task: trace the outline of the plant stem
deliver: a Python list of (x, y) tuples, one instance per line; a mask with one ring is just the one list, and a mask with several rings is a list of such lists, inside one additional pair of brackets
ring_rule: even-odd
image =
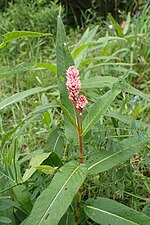
[[(74, 107), (76, 116), (76, 120), (78, 129), (78, 133), (79, 149), (79, 161), (81, 165), (83, 162), (83, 153), (82, 138), (82, 113), (79, 114), (79, 113), (76, 107), (76, 102), (74, 102)], [(77, 202), (77, 208), (75, 214), (74, 221), (74, 225), (78, 225), (78, 221), (80, 216), (81, 204), (82, 188), (80, 187), (78, 191)]]

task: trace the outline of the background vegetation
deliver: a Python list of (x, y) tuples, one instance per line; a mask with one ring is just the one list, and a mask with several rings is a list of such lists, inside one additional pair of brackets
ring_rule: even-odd
[[(84, 159), (88, 166), (90, 157), (97, 156), (104, 151), (109, 154), (117, 152), (128, 144), (129, 137), (139, 141), (134, 154), (127, 153), (127, 158), (122, 160), (121, 156), (115, 165), (113, 161), (108, 161), (105, 169), (105, 164), (97, 173), (85, 179), (83, 191), (83, 201), (89, 198), (104, 197), (115, 200), (131, 208), (150, 216), (149, 193), (150, 195), (149, 179), (150, 173), (149, 160), (149, 113), (150, 99), (149, 95), (150, 85), (149, 77), (150, 49), (150, 8), (146, 1), (134, 1), (130, 4), (126, 1), (115, 1), (115, 11), (109, 6), (110, 1), (105, 1), (105, 13), (101, 12), (99, 1), (91, 1), (90, 8), (84, 8), (78, 3), (81, 10), (79, 15), (75, 14), (75, 10), (70, 11), (71, 1), (64, 1), (61, 11), (61, 16), (63, 20), (67, 34), (65, 45), (69, 50), (77, 67), (79, 68), (82, 82), (82, 93), (86, 95), (89, 105), (84, 113), (84, 118), (89, 113), (94, 104), (102, 97), (107, 94), (104, 103), (107, 99), (106, 110), (102, 111), (94, 124), (86, 133), (83, 140), (84, 146)], [(58, 60), (58, 52), (56, 48), (57, 17), (59, 13), (59, 1), (33, 1), (1, 1), (0, 26), (0, 75), (0, 134), (1, 138), (0, 165), (0, 224), (21, 224), (29, 215), (38, 197), (50, 184), (57, 169), (69, 161), (78, 159), (78, 148), (77, 139), (68, 134), (65, 127), (62, 107), (57, 100), (61, 100), (60, 93), (57, 86)], [(107, 93), (118, 80), (122, 90), (112, 103)], [(101, 224), (91, 218), (89, 214), (82, 212), (80, 224)], [(35, 33), (17, 33), (17, 39), (14, 33), (8, 34), (13, 31), (30, 31)], [(71, 215), (76, 203), (73, 201), (72, 205), (67, 212)], [(41, 165), (47, 165), (52, 166), (52, 170), (47, 169), (42, 170)], [(58, 224), (65, 224), (66, 218), (65, 215)], [(103, 107), (100, 102), (99, 110)], [(72, 221), (72, 217), (69, 217), (68, 221)], [(147, 140), (144, 145), (140, 143)]]

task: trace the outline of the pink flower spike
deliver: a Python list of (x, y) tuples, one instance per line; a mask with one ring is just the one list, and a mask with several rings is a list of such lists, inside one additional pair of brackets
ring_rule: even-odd
[(81, 95), (78, 100), (77, 103), (76, 107), (80, 113), (82, 113), (84, 108), (88, 103), (88, 102), (85, 96), (83, 95)]
[(80, 78), (79, 73), (79, 72), (75, 66), (70, 66), (67, 71), (67, 81), (66, 83), (68, 91), (69, 97), (69, 99), (75, 102), (76, 102), (78, 97), (81, 86)]

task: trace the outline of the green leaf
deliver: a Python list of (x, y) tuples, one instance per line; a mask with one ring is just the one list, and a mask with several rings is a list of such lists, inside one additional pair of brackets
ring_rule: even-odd
[(124, 87), (124, 91), (125, 91), (134, 95), (137, 95), (150, 102), (150, 95), (147, 95), (137, 89), (133, 87), (129, 84), (125, 83)]
[(52, 175), (57, 169), (57, 167), (54, 167), (46, 165), (42, 165), (40, 166), (35, 166), (35, 168), (43, 173)]
[(13, 95), (7, 98), (0, 102), (0, 110), (1, 110), (6, 107), (14, 103), (21, 101), (25, 98), (29, 96), (37, 93), (46, 91), (55, 87), (56, 86), (50, 86), (45, 88), (41, 87), (38, 87), (27, 90)]
[(150, 129), (150, 124), (148, 124), (138, 120), (134, 120), (125, 115), (120, 114), (119, 112), (113, 111), (109, 111), (106, 115), (117, 119), (124, 123), (131, 125), (132, 125), (133, 121), (134, 121), (136, 127), (141, 128), (147, 129), (146, 128)]
[(17, 185), (16, 187), (12, 188), (12, 195), (14, 198), (14, 199), (18, 201), (23, 208), (27, 212), (29, 213), (31, 210), (33, 206), (31, 200), (31, 196), (30, 192), (28, 192), (26, 187), (23, 183), (22, 185)]
[(2, 211), (10, 208), (14, 206), (15, 204), (12, 200), (8, 199), (0, 199), (0, 211)]
[(47, 34), (35, 32), (25, 31), (12, 31), (14, 32), (10, 32), (8, 33), (3, 35), (4, 39), (3, 43), (0, 44), (0, 49), (6, 46), (6, 44), (15, 40), (18, 39), (29, 37), (30, 38), (37, 37), (48, 36), (52, 34), (48, 33), (45, 33)]
[(38, 225), (46, 225), (48, 224), (53, 225), (57, 225), (61, 218), (65, 213), (67, 209), (71, 203), (77, 192), (80, 187), (84, 181), (86, 177), (87, 171), (87, 169), (84, 164), (80, 165), (77, 164), (79, 163), (74, 162), (70, 162), (65, 165), (57, 172), (48, 188), (45, 189), (35, 203), (30, 215), (29, 216), (21, 225), (27, 225), (31, 224)]
[(45, 151), (49, 152), (49, 151), (53, 152), (52, 151), (56, 153), (60, 158), (62, 158), (64, 151), (64, 140), (62, 134), (61, 135), (62, 130), (58, 128), (57, 128), (53, 130), (49, 135), (46, 142), (45, 147)]
[(29, 63), (22, 63), (20, 64), (19, 64), (14, 67), (7, 67), (9, 66), (0, 67), (0, 79), (12, 76), (13, 75), (19, 74), (24, 72), (29, 71), (33, 69), (34, 69), (34, 68), (33, 64)]
[(127, 16), (126, 23), (125, 21), (125, 26), (123, 30), (123, 34), (126, 35), (129, 29), (129, 27), (131, 20), (131, 13), (129, 12)]
[(82, 82), (82, 88), (85, 89), (101, 88), (103, 88), (107, 87), (111, 89), (113, 86), (113, 85), (117, 80), (117, 78), (109, 76), (97, 76), (92, 78), (86, 79), (83, 81)]
[(123, 31), (121, 27), (116, 21), (110, 13), (108, 16), (112, 23), (119, 36), (122, 37), (124, 36)]
[(83, 56), (84, 58), (86, 54), (88, 49), (88, 46), (92, 44), (93, 43), (92, 41), (98, 29), (98, 26), (97, 26), (91, 30), (88, 29), (90, 28), (87, 29), (79, 42), (73, 50), (72, 52), (72, 56), (75, 61), (75, 65), (78, 67), (80, 64), (83, 58)]
[[(61, 104), (61, 103), (57, 98), (53, 97), (54, 98), (56, 102), (64, 112), (67, 117), (75, 128), (77, 129), (77, 127), (76, 123), (74, 119), (70, 113), (67, 109), (68, 108), (63, 107), (65, 106)], [(73, 108), (73, 105), (72, 106)]]
[(56, 65), (47, 63), (36, 63), (34, 66), (34, 68), (36, 68), (40, 69), (38, 68), (42, 69), (46, 69), (50, 70), (55, 73), (57, 72), (57, 68)]
[[(71, 54), (68, 49), (66, 44), (67, 42), (66, 34), (65, 31), (63, 23), (60, 17), (61, 16), (58, 16), (57, 21), (57, 43), (56, 47), (57, 67), (57, 73), (58, 83), (58, 87), (60, 94), (61, 103), (69, 112), (73, 118), (75, 118), (75, 114), (73, 109), (73, 105), (71, 101), (70, 101), (68, 97), (68, 93), (66, 85), (66, 72), (69, 66), (75, 65), (74, 64), (74, 62), (72, 58)], [(71, 124), (66, 115), (64, 115), (65, 134), (66, 134), (67, 138), (75, 142), (76, 142), (77, 136), (75, 135), (76, 133), (76, 131), (73, 125)]]
[(150, 143), (150, 139), (140, 140), (139, 140), (136, 138), (130, 138), (124, 140), (120, 143), (122, 147), (118, 152), (118, 150), (116, 151), (110, 150), (112, 151), (106, 151), (106, 149), (101, 150), (98, 154), (90, 157), (89, 158), (86, 163), (86, 164), (88, 168), (89, 174), (95, 174), (106, 171), (126, 161), (127, 160), (136, 153), (141, 150), (142, 150), (145, 144)]
[(107, 92), (102, 96), (92, 105), (88, 111), (88, 113), (83, 121), (83, 136), (92, 128), (99, 119), (102, 114), (104, 114), (107, 109), (115, 98), (121, 91), (122, 90), (116, 89), (114, 90), (110, 90)]
[[(107, 87), (112, 88), (113, 85), (118, 79), (114, 77), (110, 76), (97, 76), (92, 78), (86, 79), (82, 82), (82, 87), (86, 89), (102, 88)], [(137, 95), (148, 101), (150, 101), (150, 96), (140, 91), (124, 81), (123, 87), (123, 91), (124, 91), (131, 94), (136, 95)]]
[(3, 224), (10, 224), (12, 221), (7, 217), (0, 216), (0, 223)]
[(26, 169), (25, 173), (24, 174), (22, 180), (23, 178), (23, 182), (27, 181), (33, 174), (36, 170), (36, 168), (34, 167), (38, 166), (46, 159), (50, 156), (51, 152), (47, 153), (45, 153), (37, 154), (31, 158), (30, 165), (29, 163), (30, 169)]
[(92, 199), (93, 200), (87, 200), (86, 205), (84, 208), (85, 212), (88, 217), (94, 221), (99, 224), (106, 225), (146, 225), (150, 224), (150, 218), (143, 214), (137, 211), (113, 200), (105, 198), (97, 198), (96, 200)]

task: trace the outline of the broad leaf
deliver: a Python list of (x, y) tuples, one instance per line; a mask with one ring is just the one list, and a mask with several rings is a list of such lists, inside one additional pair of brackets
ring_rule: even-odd
[(122, 204), (117, 202), (110, 199), (104, 198), (97, 198), (96, 200), (92, 199), (87, 201), (86, 204), (86, 206), (84, 208), (85, 212), (89, 218), (96, 222), (96, 223), (104, 225), (146, 225), (150, 224), (150, 217), (149, 217)]
[(27, 90), (13, 95), (5, 99), (1, 102), (0, 103), (0, 110), (1, 110), (6, 107), (14, 103), (21, 101), (25, 98), (29, 96), (37, 93), (46, 91), (55, 87), (56, 86), (50, 86), (45, 88), (41, 87), (38, 87)]
[(107, 92), (96, 101), (91, 107), (88, 111), (88, 113), (84, 120), (83, 121), (83, 136), (92, 128), (99, 119), (102, 114), (104, 114), (107, 109), (115, 98), (121, 91), (122, 90), (116, 89), (112, 89)]
[(26, 187), (23, 183), (22, 185), (17, 185), (16, 187), (12, 188), (12, 193), (13, 199), (14, 197), (16, 201), (17, 200), (26, 212), (28, 212), (28, 214), (31, 210), (33, 205), (32, 204), (31, 197), (31, 193), (27, 191)]
[(24, 174), (22, 180), (23, 178), (23, 182), (27, 181), (33, 174), (36, 170), (36, 168), (34, 167), (38, 166), (46, 159), (50, 156), (51, 152), (47, 153), (45, 153), (37, 154), (31, 158), (30, 165), (29, 163), (30, 168), (28, 170), (27, 168)]
[(46, 225), (48, 224), (53, 225), (57, 225), (61, 218), (65, 213), (67, 209), (71, 203), (77, 192), (80, 187), (84, 181), (85, 177), (86, 179), (87, 170), (84, 164), (80, 165), (77, 164), (79, 163), (74, 162), (70, 162), (65, 165), (57, 172), (48, 188), (44, 190), (40, 196), (35, 203), (30, 215), (29, 216), (21, 225), (27, 225), (31, 224), (38, 225)]
[(0, 216), (0, 223), (3, 224), (10, 224), (12, 221), (7, 217)]
[(125, 162), (127, 160), (133, 155), (139, 151), (142, 150), (145, 144), (150, 143), (150, 139), (143, 140), (139, 140), (136, 138), (130, 138), (122, 141), (121, 144), (122, 148), (118, 151), (106, 151), (105, 149), (101, 151), (96, 155), (92, 156), (88, 159), (86, 163), (88, 167), (89, 174), (95, 174), (106, 171), (116, 166), (121, 163)]
[[(60, 93), (60, 97), (62, 105), (67, 109), (73, 118), (75, 118), (74, 114), (73, 105), (71, 101), (70, 101), (68, 97), (68, 93), (66, 85), (66, 72), (68, 68), (68, 67), (74, 65), (74, 61), (73, 60), (71, 54), (68, 49), (67, 44), (67, 40), (65, 31), (64, 26), (60, 17), (61, 16), (58, 16), (57, 23), (57, 43), (56, 47), (57, 67), (57, 72), (58, 84), (58, 88)], [(76, 134), (76, 130), (75, 129), (68, 119), (69, 118), (65, 115), (64, 114), (64, 118), (65, 132), (66, 136), (71, 140), (76, 141), (77, 138), (75, 134)]]

